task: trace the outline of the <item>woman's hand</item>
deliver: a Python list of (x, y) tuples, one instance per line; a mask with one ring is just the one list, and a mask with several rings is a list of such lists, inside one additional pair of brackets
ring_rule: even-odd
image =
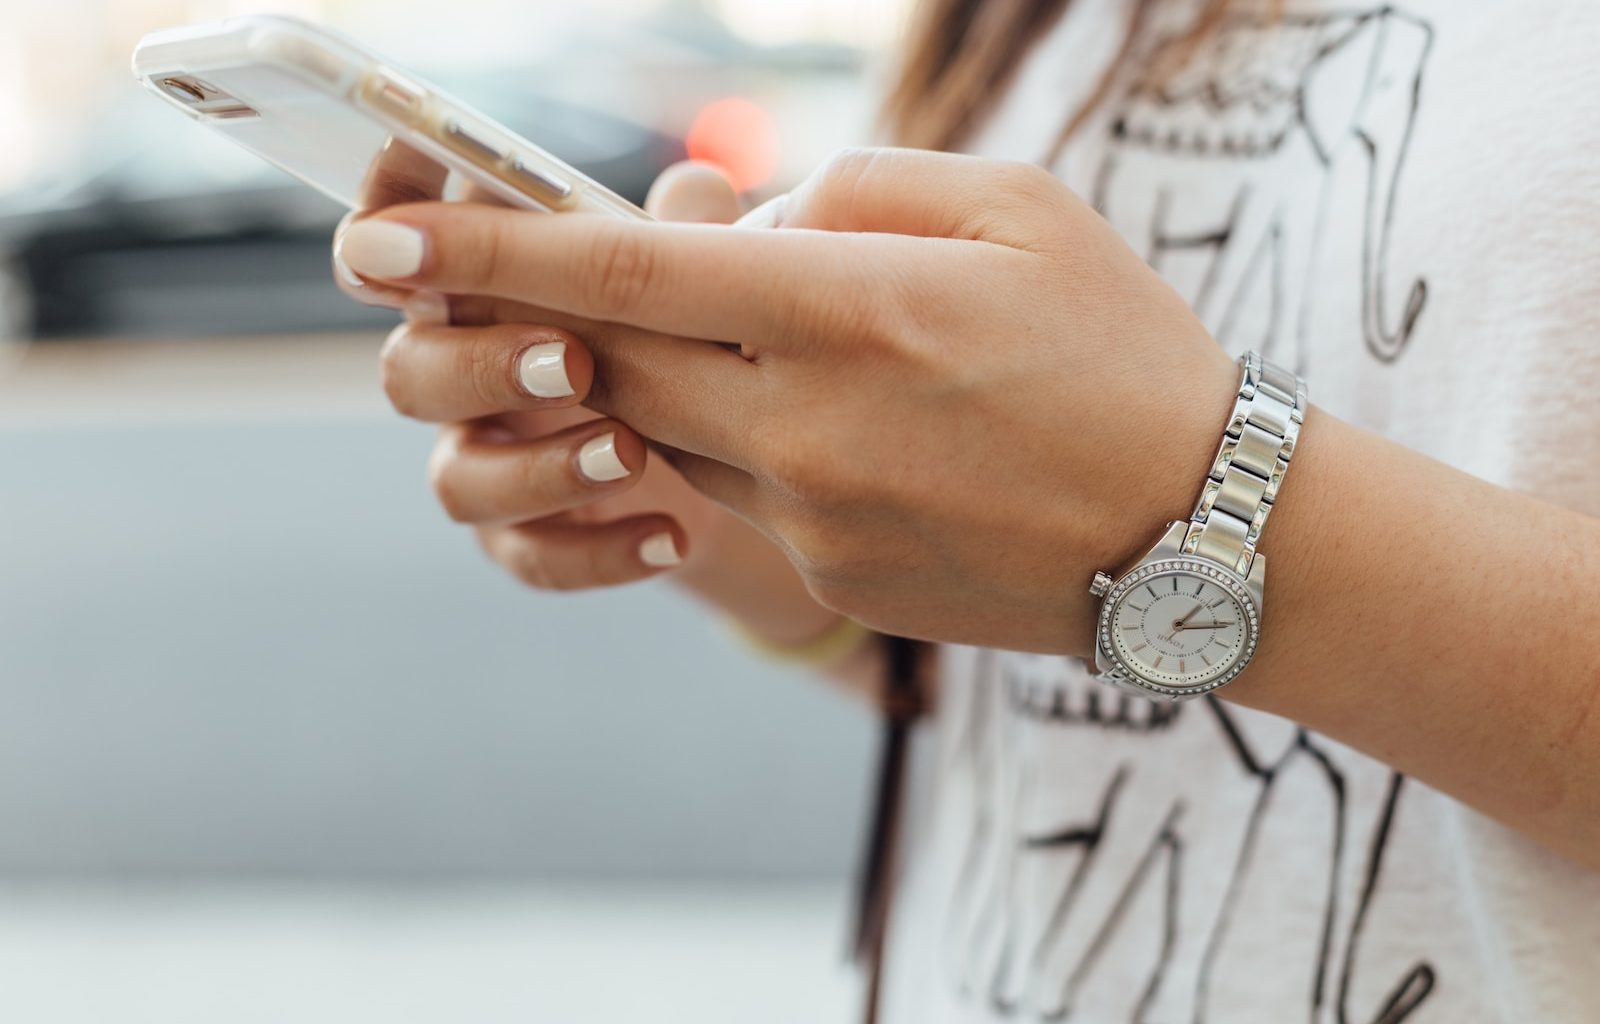
[[(551, 217), (455, 203), (396, 206), (347, 230), (342, 253), (352, 269), (389, 285), (514, 300), (586, 341), (598, 365), (585, 404), (627, 422), (660, 445), (687, 481), (779, 541), (822, 603), (886, 631), (1011, 648), (1087, 652), (1093, 611), (1085, 588), (1094, 571), (1136, 555), (1167, 520), (1186, 516), (1213, 453), (1236, 383), (1234, 368), (1179, 297), (1128, 249), (1107, 224), (1046, 172), (1030, 166), (946, 155), (889, 150), (847, 152), (743, 226), (636, 224), (578, 215)], [(472, 355), (438, 373), (513, 365), (524, 339), (498, 327), (454, 329), (448, 345)]]
[[(887, 630), (1002, 647), (1089, 654), (1093, 631), (1090, 574), (1139, 554), (1162, 522), (1189, 514), (1232, 402), (1235, 370), (1178, 298), (1089, 210), (1041, 171), (969, 158), (874, 151), (841, 157), (767, 216), (785, 230), (606, 222), (434, 204), (398, 206), (350, 232), (345, 254), (353, 266), (398, 284), (517, 299), (549, 311), (590, 344), (598, 367), (588, 403), (667, 445), (688, 480), (778, 538), (823, 602)], [(1252, 666), (1225, 694), (1333, 737), (1482, 810), (1593, 870), (1600, 870), (1600, 730), (1595, 667), (1600, 664), (1600, 521), (1475, 479), (1312, 409), (1272, 518), (1269, 620)], [(609, 323), (631, 324), (627, 337), (606, 336)]]
[[(776, 644), (804, 642), (827, 628), (837, 617), (811, 599), (786, 559), (765, 537), (690, 487), (665, 460), (650, 458), (644, 442), (629, 426), (581, 408), (594, 379), (594, 362), (581, 340), (556, 325), (564, 320), (511, 300), (458, 296), (364, 281), (335, 260), (336, 279), (353, 298), (406, 310), (409, 320), (387, 338), (382, 357), (383, 384), (395, 408), (413, 418), (444, 424), (428, 468), (439, 500), (452, 519), (471, 525), (488, 554), (521, 581), (541, 589), (574, 590), (626, 583), (673, 569), (673, 580), (738, 618), (754, 633)], [(724, 177), (703, 165), (680, 164), (662, 173), (645, 204), (658, 219), (726, 223), (738, 215), (739, 201)], [(388, 154), (382, 179), (409, 182), (412, 187), (378, 189), (371, 199), (380, 207), (426, 186), (399, 156)], [(588, 325), (590, 338), (625, 345), (629, 327)]]

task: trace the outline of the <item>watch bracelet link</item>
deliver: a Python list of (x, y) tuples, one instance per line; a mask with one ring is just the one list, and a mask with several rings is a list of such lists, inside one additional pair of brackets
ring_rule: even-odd
[(1258, 540), (1280, 489), (1296, 445), (1308, 404), (1305, 382), (1291, 372), (1266, 361), (1253, 350), (1241, 356), (1242, 377), (1234, 407), (1185, 535), (1182, 552), (1214, 561), (1243, 576), (1248, 576)]

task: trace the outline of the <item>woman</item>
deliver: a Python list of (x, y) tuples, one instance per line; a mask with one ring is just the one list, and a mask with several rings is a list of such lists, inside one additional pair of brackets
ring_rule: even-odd
[[(337, 253), (369, 301), (405, 302), (410, 319), (385, 346), (385, 386), (401, 412), (446, 424), (431, 470), (448, 513), (474, 527), (491, 555), (531, 585), (568, 590), (667, 574), (771, 649), (818, 661), (851, 683), (907, 709), (904, 644), (864, 642), (858, 626), (939, 643), (920, 678), (937, 745), (917, 766), (884, 946), (883, 1018), (895, 1021), (1580, 1021), (1600, 1004), (1600, 403), (1600, 249), (1592, 154), (1600, 137), (1592, 50), (1600, 17), (1580, 2), (1364, 5), (1196, 0), (934, 0), (923, 10), (888, 110), (903, 142), (977, 156), (891, 150), (848, 152), (738, 225), (628, 224), (427, 203), (390, 207), (344, 229)], [(1273, 562), (1257, 631), (1236, 620), (1255, 605), (1132, 591), (1118, 581), (1173, 521), (1183, 544), (1226, 507), (1243, 517), (1223, 569), (1243, 577), (1257, 540)], [(693, 168), (667, 174), (651, 202), (668, 219), (729, 221), (735, 198), (715, 178)], [(1276, 428), (1259, 479), (1239, 472), (1262, 395), (1278, 395)], [(1199, 700), (1153, 704), (1132, 693), (1208, 677)], [(1249, 348), (1270, 364), (1243, 387), (1234, 357)], [(1121, 690), (1090, 677), (1097, 665), (1118, 670)], [(1297, 375), (1318, 404), (1294, 412)], [(1230, 682), (1210, 658), (1248, 666)]]

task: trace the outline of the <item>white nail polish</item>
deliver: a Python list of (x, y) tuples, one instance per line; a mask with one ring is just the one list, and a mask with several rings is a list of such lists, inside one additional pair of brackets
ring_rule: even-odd
[(615, 433), (608, 433), (592, 438), (581, 447), (578, 458), (580, 470), (585, 477), (594, 482), (609, 482), (628, 476), (630, 472), (617, 455), (615, 441)]
[(678, 552), (673, 535), (669, 532), (661, 532), (648, 537), (639, 545), (639, 557), (645, 565), (655, 568), (665, 568), (681, 564), (682, 559)]
[(401, 224), (375, 220), (363, 220), (351, 224), (342, 235), (338, 248), (338, 255), (350, 269), (360, 274), (381, 278), (402, 278), (411, 276), (421, 268), (424, 251), (424, 238), (421, 232)]
[(340, 255), (337, 245), (333, 253), (332, 263), (336, 274), (345, 284), (352, 288), (362, 288), (366, 286), (363, 279), (352, 271)]
[(406, 299), (401, 308), (408, 321), (418, 325), (434, 325), (447, 326), (450, 322), (450, 312), (449, 299), (444, 295), (435, 291), (419, 290)]
[(527, 392), (537, 398), (556, 398), (569, 397), (575, 394), (565, 369), (565, 342), (556, 341), (532, 346), (521, 354), (518, 365), (520, 382)]

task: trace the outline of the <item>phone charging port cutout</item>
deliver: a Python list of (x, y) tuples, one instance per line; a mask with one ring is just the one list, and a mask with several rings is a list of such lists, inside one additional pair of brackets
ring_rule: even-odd
[(422, 90), (388, 69), (380, 69), (369, 79), (365, 89), (365, 97), (371, 105), (399, 116), (408, 116), (418, 109), (422, 100)]

